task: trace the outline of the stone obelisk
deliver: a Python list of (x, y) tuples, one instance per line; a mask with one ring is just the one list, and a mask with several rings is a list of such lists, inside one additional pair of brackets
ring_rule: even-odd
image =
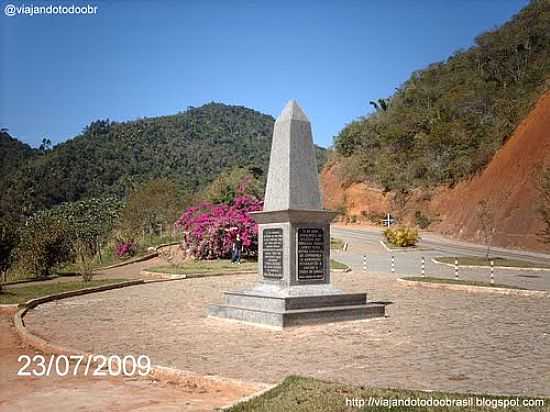
[(253, 288), (224, 292), (224, 304), (209, 305), (209, 315), (213, 316), (278, 327), (315, 323), (362, 319), (385, 315), (385, 306), (380, 304), (367, 303), (366, 293), (344, 293), (331, 285), (330, 266), (330, 223), (337, 213), (323, 210), (322, 205), (318, 173), (310, 123), (300, 106), (294, 101), (290, 101), (275, 122), (263, 212), (251, 213), (259, 226), (258, 281)]

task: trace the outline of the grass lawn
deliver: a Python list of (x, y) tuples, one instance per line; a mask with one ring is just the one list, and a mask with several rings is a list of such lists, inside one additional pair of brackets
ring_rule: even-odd
[[(219, 260), (202, 260), (186, 262), (186, 263), (175, 266), (171, 265), (158, 266), (146, 269), (149, 271), (158, 273), (181, 274), (195, 274), (204, 275), (216, 273), (230, 273), (238, 271), (257, 271), (257, 261), (245, 261), (244, 259), (240, 265), (232, 264), (230, 260), (224, 259)], [(348, 266), (340, 262), (331, 259), (331, 269), (346, 269)]]
[(159, 266), (146, 269), (149, 271), (174, 274), (201, 274), (222, 273), (226, 272), (229, 273), (237, 271), (252, 271), (257, 269), (257, 261), (247, 261), (243, 259), (241, 264), (232, 264), (230, 260), (226, 259), (220, 259), (218, 260), (200, 260), (187, 262), (176, 266), (172, 265)]
[(349, 267), (345, 264), (340, 262), (333, 259), (332, 258), (330, 262), (331, 266), (331, 269), (342, 270), (344, 270), (348, 268)]
[(490, 257), (488, 260), (486, 257), (472, 256), (465, 256), (461, 257), (437, 257), (436, 260), (440, 262), (454, 265), (456, 258), (459, 265), (468, 266), (490, 266), (490, 261), (493, 260), (495, 266), (518, 268), (550, 268), (550, 266), (542, 264), (530, 262), (528, 261), (511, 259), (499, 257)]
[(330, 245), (331, 249), (342, 249), (344, 245), (344, 241), (342, 239), (336, 238), (331, 237), (330, 241)]
[(422, 277), (417, 276), (415, 277), (404, 277), (405, 280), (418, 281), (431, 283), (448, 284), (463, 285), (472, 286), (487, 287), (506, 288), (511, 289), (526, 290), (525, 288), (521, 288), (513, 286), (501, 284), (490, 284), (490, 282), (485, 282), (468, 280), (448, 278)]
[(23, 303), (31, 299), (68, 291), (116, 283), (125, 281), (128, 279), (104, 279), (102, 280), (93, 280), (89, 282), (85, 282), (81, 280), (77, 281), (63, 282), (55, 282), (48, 284), (42, 284), (8, 288), (4, 288), (0, 293), (0, 304), (14, 304)]
[[(290, 411), (297, 412), (340, 411), (390, 411), (401, 412), (405, 411), (426, 412), (485, 412), (493, 410), (503, 410), (491, 406), (490, 402), (501, 402), (501, 407), (504, 401), (516, 401), (516, 397), (510, 397), (433, 392), (428, 393), (420, 391), (373, 389), (327, 382), (314, 379), (291, 376), (287, 378), (278, 386), (259, 397), (237, 405), (228, 411), (233, 412), (283, 412)], [(455, 401), (455, 405), (439, 407), (393, 405), (389, 406), (375, 405), (360, 407), (359, 401), (370, 402), (379, 401), (394, 402), (409, 400), (432, 400), (433, 404), (438, 400)], [(526, 407), (522, 406), (523, 401), (529, 398), (519, 398), (520, 407), (507, 406), (506, 410), (510, 412), (546, 412), (550, 411), (550, 399), (543, 401), (545, 406), (538, 406)], [(476, 398), (481, 400), (483, 397), (490, 407), (475, 407)], [(472, 402), (475, 406), (468, 406), (468, 402)], [(355, 400), (355, 405), (350, 404)]]

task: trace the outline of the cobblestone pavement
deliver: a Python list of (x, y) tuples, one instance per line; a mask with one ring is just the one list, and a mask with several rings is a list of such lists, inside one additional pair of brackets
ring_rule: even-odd
[(163, 383), (137, 377), (102, 377), (84, 376), (83, 372), (73, 375), (72, 371), (66, 376), (60, 376), (55, 373), (43, 377), (29, 376), (18, 376), (18, 372), (24, 364), (18, 357), (24, 355), (32, 357), (40, 353), (22, 344), (15, 331), (12, 321), (12, 316), (0, 315), (0, 412), (12, 412), (16, 411), (33, 412), (51, 411), (62, 412), (91, 412), (104, 411), (121, 412), (132, 411), (149, 412), (182, 411), (189, 412), (210, 411), (234, 402), (243, 396), (252, 394), (250, 389), (228, 384), (220, 385), (211, 385), (205, 388), (194, 385)]
[(132, 287), (73, 298), (40, 306), (27, 315), (26, 324), (35, 333), (55, 342), (96, 353), (149, 354), (155, 364), (251, 381), (276, 382), (291, 373), (362, 385), (416, 389), (539, 395), (550, 395), (550, 299), (543, 298), (404, 287), (384, 274), (352, 272), (334, 274), (335, 285), (349, 291), (372, 291), (368, 299), (394, 302), (388, 308), (389, 318), (312, 326), (276, 331), (206, 317), (207, 303), (222, 302), (222, 291), (252, 284), (256, 276), (250, 275), (192, 279)]

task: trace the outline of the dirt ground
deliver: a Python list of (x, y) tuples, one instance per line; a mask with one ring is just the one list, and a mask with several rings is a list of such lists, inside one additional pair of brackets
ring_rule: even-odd
[(249, 394), (240, 387), (226, 385), (206, 389), (167, 383), (162, 383), (142, 378), (100, 377), (88, 377), (81, 374), (76, 376), (22, 377), (16, 374), (23, 364), (18, 361), (20, 354), (32, 356), (39, 353), (23, 345), (16, 334), (11, 315), (0, 314), (0, 412), (65, 411), (210, 411), (229, 404)]

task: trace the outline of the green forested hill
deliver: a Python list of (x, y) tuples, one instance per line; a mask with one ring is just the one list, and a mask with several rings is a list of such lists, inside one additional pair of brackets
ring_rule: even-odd
[(37, 152), (29, 146), (11, 137), (7, 131), (3, 129), (4, 130), (0, 130), (0, 181), (10, 174), (19, 167), (22, 162), (33, 156)]
[[(182, 188), (191, 191), (199, 190), (226, 169), (236, 166), (253, 166), (267, 171), (274, 119), (268, 116), (244, 107), (210, 103), (175, 115), (124, 122), (97, 121), (92, 123), (78, 136), (44, 153), (40, 152), (14, 170), (7, 180), (3, 180), (1, 211), (22, 214), (64, 202), (108, 195), (123, 197), (131, 183), (158, 177), (170, 177), (175, 179)], [(1, 154), (7, 158), (11, 154)]]
[(392, 97), (371, 102), (376, 112), (345, 127), (335, 139), (335, 149), (340, 156), (346, 180), (351, 181), (369, 180), (382, 185), (387, 189), (406, 190), (417, 187), (456, 182), (482, 169), (530, 109), (535, 101), (550, 85), (550, 0), (535, 0), (500, 28), (480, 35), (470, 49), (456, 52), (444, 62), (436, 63), (414, 73), (396, 92)]

